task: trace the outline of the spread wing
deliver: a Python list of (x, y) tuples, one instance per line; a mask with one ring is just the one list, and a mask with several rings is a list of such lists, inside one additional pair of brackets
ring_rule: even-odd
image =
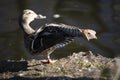
[(74, 40), (72, 39), (77, 36), (82, 36), (81, 32), (80, 32), (79, 28), (66, 25), (62, 24), (49, 24), (47, 25), (47, 24), (45, 25), (39, 29), (38, 30), (36, 33), (36, 37), (32, 42), (32, 47), (31, 47), (33, 51), (38, 52), (38, 51), (41, 52), (44, 50), (45, 50), (53, 46), (55, 46), (57, 48), (63, 47), (64, 46)]

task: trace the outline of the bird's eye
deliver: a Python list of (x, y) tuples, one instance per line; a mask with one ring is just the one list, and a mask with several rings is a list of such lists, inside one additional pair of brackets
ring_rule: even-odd
[(89, 31), (88, 34), (90, 34)]
[(28, 14), (31, 14), (31, 12), (28, 12)]

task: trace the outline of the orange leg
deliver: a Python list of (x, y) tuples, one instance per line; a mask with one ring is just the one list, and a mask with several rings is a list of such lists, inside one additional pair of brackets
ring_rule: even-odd
[(48, 54), (47, 59), (48, 60), (41, 60), (42, 63), (47, 63), (45, 64), (54, 63), (58, 60), (51, 60), (50, 58), (50, 54)]

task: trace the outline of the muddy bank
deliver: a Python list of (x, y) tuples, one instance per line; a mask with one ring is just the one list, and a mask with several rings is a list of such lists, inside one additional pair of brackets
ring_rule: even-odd
[(118, 70), (119, 65), (117, 65), (119, 61), (118, 60), (120, 59), (115, 58), (113, 59), (104, 57), (99, 55), (94, 55), (90, 50), (89, 52), (85, 52), (73, 53), (74, 54), (65, 58), (63, 58), (57, 61), (56, 63), (52, 64), (44, 64), (39, 61), (41, 60), (24, 60), (16, 61), (12, 60), (6, 61), (0, 61), (0, 79), (5, 80), (22, 80), (41, 80), (39, 79), (48, 80), (82, 80), (98, 80), (100, 79), (105, 80), (109, 80), (113, 78), (118, 78), (119, 74), (119, 68)]

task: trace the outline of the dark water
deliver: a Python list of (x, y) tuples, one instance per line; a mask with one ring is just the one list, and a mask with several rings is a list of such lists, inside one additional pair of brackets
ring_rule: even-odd
[[(96, 30), (97, 32), (98, 39), (96, 40), (92, 40), (89, 42), (85, 40), (81, 40), (81, 43), (76, 42), (76, 41), (72, 43), (67, 46), (60, 49), (57, 49), (54, 53), (54, 57), (58, 58), (63, 57), (64, 57), (73, 53), (74, 52), (84, 51), (88, 51), (90, 50), (94, 53), (100, 54), (106, 56), (112, 57), (120, 55), (120, 0), (0, 0), (0, 47), (0, 60), (7, 59), (21, 59), (22, 57), (27, 59), (30, 57), (31, 57), (26, 51), (23, 40), (23, 33), (21, 29), (18, 24), (18, 18), (20, 14), (23, 9), (31, 9), (38, 13), (40, 13), (47, 16), (47, 19), (44, 21), (40, 22), (40, 24), (48, 23), (53, 22), (59, 23), (63, 23), (80, 27), (81, 28), (88, 28)], [(55, 14), (59, 14), (60, 16), (61, 17), (56, 19), (52, 17)], [(39, 23), (35, 24), (38, 25), (38, 24)]]

